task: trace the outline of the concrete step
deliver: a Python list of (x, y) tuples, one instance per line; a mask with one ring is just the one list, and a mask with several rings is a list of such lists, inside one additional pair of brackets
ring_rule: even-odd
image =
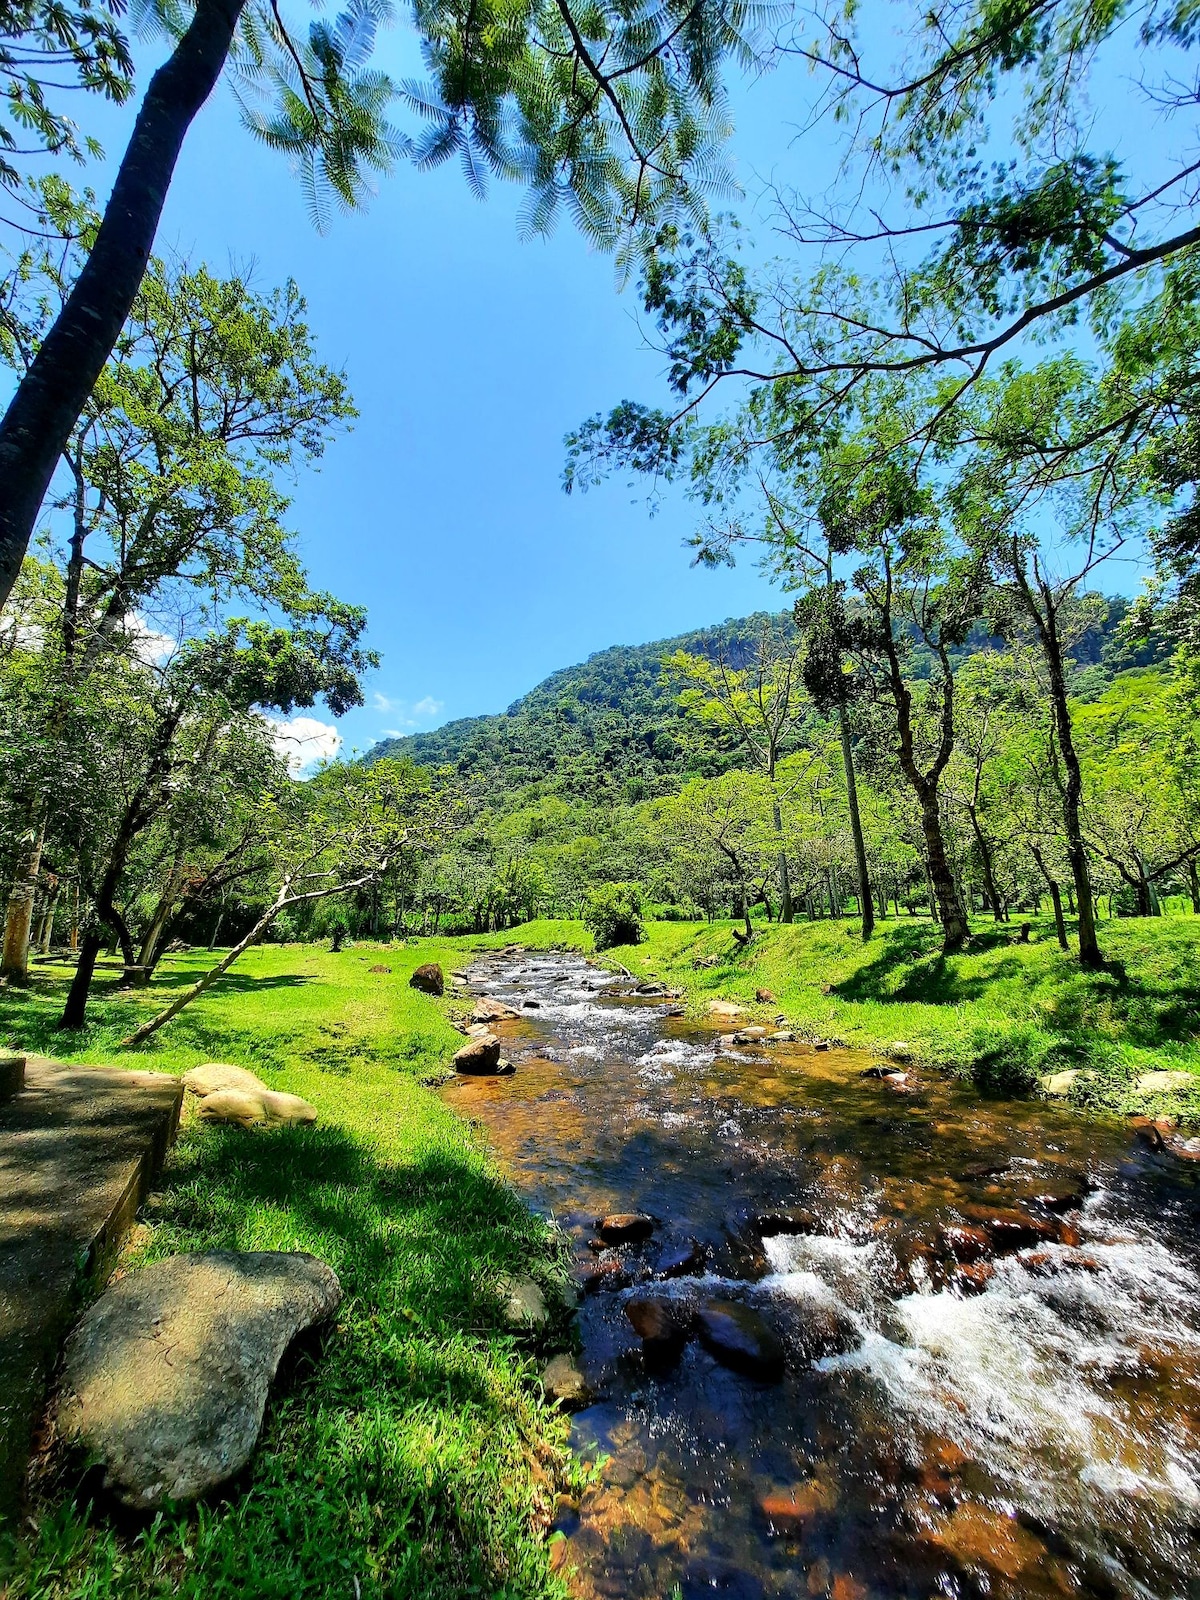
[(24, 1055), (5, 1053), (0, 1052), (0, 1105), (14, 1098), (23, 1088), (25, 1075), (26, 1059)]
[(85, 1295), (105, 1282), (121, 1243), (175, 1136), (182, 1097), (181, 1081), (161, 1074), (65, 1065), (30, 1056), (24, 1063), (25, 1089), (0, 1107), (0, 1518), (19, 1507), (33, 1440), (60, 1345)]

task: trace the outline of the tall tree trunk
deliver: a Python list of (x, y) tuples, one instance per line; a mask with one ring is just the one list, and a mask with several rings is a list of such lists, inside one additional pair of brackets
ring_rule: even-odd
[(995, 881), (992, 850), (979, 822), (975, 805), (969, 805), (968, 812), (979, 851), (985, 891), (990, 902), (995, 922), (1003, 920), (1001, 898)]
[(921, 823), (931, 889), (937, 909), (937, 918), (943, 928), (943, 948), (948, 952), (960, 949), (969, 934), (969, 926), (950, 864), (943, 831), (939, 804), (935, 794), (922, 803)]
[(1188, 862), (1189, 887), (1193, 914), (1200, 915), (1200, 876), (1195, 859), (1191, 858)]
[(1063, 910), (1060, 886), (1050, 873), (1038, 848), (1031, 845), (1031, 853), (1047, 885), (1050, 894), (1055, 920), (1057, 940), (1061, 949), (1065, 951), (1069, 950), (1069, 944)]
[(1057, 604), (1051, 586), (1041, 574), (1035, 557), (1034, 576), (1041, 599), (1040, 606), (1029, 581), (1022, 552), (1014, 539), (1011, 567), (1039, 638), (1048, 673), (1055, 730), (1066, 776), (1063, 792), (1064, 827), (1074, 892), (1079, 941), (1079, 961), (1083, 967), (1095, 970), (1104, 964), (1096, 930), (1094, 901), (1081, 818), (1083, 787), (1081, 764), (1073, 739), (1062, 646), (1057, 627)]
[(192, 19), (169, 59), (152, 76), (91, 252), (63, 308), (17, 388), (0, 425), (0, 607), (5, 602), (16, 580), (50, 481), (84, 407), (126, 321), (145, 272), (159, 220), (184, 137), (223, 68), (245, 0), (198, 0)]
[[(847, 706), (843, 694), (838, 705), (839, 730), (848, 806), (855, 857), (859, 901), (861, 909), (861, 936), (864, 942), (870, 939), (874, 930), (874, 909), (865, 846)], [(882, 914), (886, 915), (885, 905)]]
[(46, 827), (43, 807), (41, 821), (35, 821), (36, 830), (31, 847), (11, 890), (6, 914), (2, 955), (0, 959), (0, 976), (12, 982), (24, 983), (28, 977), (30, 935)]
[(774, 787), (774, 776), (771, 777), (773, 826), (778, 845), (778, 870), (780, 890), (780, 912), (779, 919), (781, 923), (791, 923), (794, 918), (794, 912), (789, 868), (784, 842), (781, 809), (779, 799)]
[(43, 956), (48, 954), (51, 945), (56, 908), (61, 895), (61, 882), (55, 878), (43, 910), (36, 941), (37, 948)]

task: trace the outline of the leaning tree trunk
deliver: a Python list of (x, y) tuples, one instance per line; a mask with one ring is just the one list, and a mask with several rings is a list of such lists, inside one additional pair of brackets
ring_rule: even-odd
[(152, 973), (158, 962), (162, 943), (176, 906), (184, 874), (185, 854), (182, 847), (176, 854), (158, 903), (144, 938), (138, 958), (138, 964), (147, 976)]
[(88, 929), (81, 938), (79, 958), (58, 1027), (63, 1030), (73, 1030), (83, 1028), (86, 1018), (86, 1009), (94, 973), (96, 961), (102, 947), (103, 937), (101, 929)]
[(36, 829), (32, 845), (11, 891), (5, 922), (2, 957), (0, 955), (0, 976), (12, 982), (24, 983), (28, 976), (30, 939), (34, 906), (45, 836), (44, 814)]
[(142, 105), (93, 246), (67, 300), (17, 388), (0, 425), (0, 607), (4, 604), (15, 582), (53, 473), (126, 321), (143, 278), (180, 149), (190, 125), (214, 87), (225, 62), (245, 0), (198, 0), (192, 19), (169, 59), (155, 72)]

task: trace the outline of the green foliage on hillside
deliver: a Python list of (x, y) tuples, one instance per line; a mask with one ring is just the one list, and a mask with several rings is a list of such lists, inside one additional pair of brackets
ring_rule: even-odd
[[(488, 804), (503, 811), (551, 794), (596, 805), (630, 803), (674, 793), (687, 776), (716, 776), (743, 763), (736, 739), (716, 728), (700, 726), (679, 701), (680, 684), (663, 673), (663, 659), (680, 651), (715, 659), (721, 652), (735, 669), (748, 657), (765, 614), (757, 613), (682, 635), (637, 646), (612, 646), (550, 676), (500, 714), (459, 719), (435, 730), (383, 741), (370, 752), (368, 761), (398, 755), (430, 768), (449, 768), (458, 779), (485, 789)], [(1119, 670), (1160, 659), (1157, 648), (1127, 646), (1118, 631), (1129, 607), (1125, 599), (1095, 597), (1094, 615), (1070, 649), (1081, 699), (1096, 696)], [(972, 653), (990, 642), (985, 631), (977, 627), (962, 653)], [(914, 651), (913, 677), (928, 676), (928, 664)], [(805, 745), (803, 729), (791, 748)]]

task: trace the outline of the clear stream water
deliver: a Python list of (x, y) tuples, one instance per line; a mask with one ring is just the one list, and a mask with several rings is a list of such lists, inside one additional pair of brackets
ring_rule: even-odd
[[(471, 989), (528, 1009), (501, 1027), (514, 1076), (459, 1080), (445, 1091), (451, 1105), (484, 1125), (514, 1184), (575, 1241), (580, 1281), (597, 1270), (596, 1220), (607, 1212), (641, 1210), (656, 1219), (652, 1238), (617, 1252), (626, 1285), (581, 1295), (581, 1365), (596, 1399), (573, 1420), (577, 1448), (609, 1459), (595, 1486), (559, 1517), (583, 1596), (828, 1596), (835, 1600), (1074, 1596), (1113, 1600), (1200, 1597), (1200, 1197), (1192, 1165), (1151, 1149), (1124, 1122), (1084, 1120), (1039, 1104), (983, 1100), (944, 1080), (911, 1072), (902, 1086), (863, 1076), (869, 1056), (796, 1044), (721, 1045), (717, 1030), (667, 1015), (669, 1003), (619, 993), (608, 975), (569, 954), (484, 958), (471, 971)], [(650, 1288), (696, 1304), (713, 1295), (755, 1308), (784, 1342), (784, 1378), (763, 1383), (728, 1369), (693, 1338), (666, 1371), (649, 1370), (623, 1304)], [(978, 1232), (1017, 1210), (1046, 1237), (987, 1254), (992, 1270), (960, 1272)], [(855, 1348), (815, 1359), (805, 1352), (806, 1328), (833, 1312)], [(657, 1262), (693, 1241), (703, 1250), (687, 1275), (656, 1283)], [(804, 1231), (762, 1235), (761, 1216), (783, 1211)]]

